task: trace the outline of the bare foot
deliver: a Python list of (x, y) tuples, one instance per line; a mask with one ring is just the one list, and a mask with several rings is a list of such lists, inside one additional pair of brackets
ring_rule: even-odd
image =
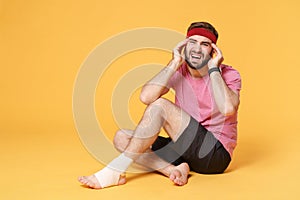
[[(102, 189), (101, 185), (100, 184), (95, 176), (96, 175), (93, 175), (89, 176), (82, 176), (78, 177), (78, 181), (84, 185), (91, 188), (96, 189)], [(120, 176), (118, 183), (118, 185), (121, 185), (126, 183), (126, 180), (125, 176)]]
[(190, 171), (189, 167), (187, 163), (181, 163), (180, 165), (176, 166), (174, 170), (171, 173), (169, 177), (175, 184), (181, 186), (185, 185), (188, 181), (188, 175)]

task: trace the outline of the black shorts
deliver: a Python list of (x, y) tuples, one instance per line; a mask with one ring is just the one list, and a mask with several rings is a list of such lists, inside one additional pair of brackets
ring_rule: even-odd
[(230, 155), (221, 143), (215, 138), (213, 134), (204, 128), (201, 124), (191, 117), (191, 119), (188, 126), (181, 135), (176, 142), (172, 142), (171, 138), (167, 138), (159, 136), (152, 146), (152, 150), (160, 157), (170, 163), (177, 165), (186, 161), (189, 165), (191, 170), (203, 174), (214, 174), (223, 173), (226, 169), (230, 163), (231, 159)]

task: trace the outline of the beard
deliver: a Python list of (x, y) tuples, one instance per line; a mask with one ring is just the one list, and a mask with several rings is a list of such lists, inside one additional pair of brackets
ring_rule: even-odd
[(195, 70), (199, 70), (208, 64), (208, 63), (211, 58), (210, 54), (209, 56), (205, 58), (203, 53), (199, 53), (201, 54), (201, 58), (203, 58), (203, 59), (200, 63), (194, 64), (191, 62), (189, 56), (188, 57), (186, 50), (185, 53), (185, 60), (189, 67)]

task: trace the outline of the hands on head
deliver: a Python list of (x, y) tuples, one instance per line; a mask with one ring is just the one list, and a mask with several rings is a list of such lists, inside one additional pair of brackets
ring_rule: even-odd
[(180, 63), (181, 64), (185, 59), (184, 55), (183, 50), (189, 40), (187, 37), (186, 39), (178, 43), (174, 49), (173, 50), (173, 60)]
[(209, 61), (208, 64), (208, 68), (219, 67), (224, 60), (224, 59), (223, 55), (221, 51), (217, 46), (216, 44), (212, 43), (211, 44), (211, 45), (213, 49), (212, 52), (213, 50), (213, 55)]
[[(210, 68), (215, 67), (219, 67), (223, 61), (224, 60), (223, 55), (221, 51), (217, 46), (216, 44), (212, 43), (210, 43), (211, 46), (213, 51), (212, 56), (208, 63), (208, 67)], [(185, 55), (183, 51), (189, 40), (189, 38), (187, 38), (182, 41), (179, 42), (173, 50), (173, 59), (174, 61), (179, 63), (180, 65), (185, 59)]]

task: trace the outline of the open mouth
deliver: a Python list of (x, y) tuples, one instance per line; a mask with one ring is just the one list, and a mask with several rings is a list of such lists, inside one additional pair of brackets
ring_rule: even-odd
[(192, 54), (191, 57), (193, 61), (198, 61), (202, 58), (201, 57), (200, 55)]
[(193, 52), (192, 51), (190, 55), (195, 58), (200, 58), (202, 54), (202, 53)]

